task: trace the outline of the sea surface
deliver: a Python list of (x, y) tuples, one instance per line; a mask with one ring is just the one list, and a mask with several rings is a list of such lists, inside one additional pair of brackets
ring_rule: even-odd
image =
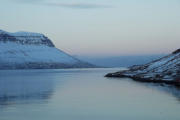
[(106, 78), (103, 76), (107, 73), (117, 71), (123, 68), (101, 68), (97, 69), (65, 69), (59, 70), (0, 70), (0, 120), (180, 120), (180, 89), (172, 86), (168, 86), (163, 84), (153, 84), (136, 82), (128, 78)]

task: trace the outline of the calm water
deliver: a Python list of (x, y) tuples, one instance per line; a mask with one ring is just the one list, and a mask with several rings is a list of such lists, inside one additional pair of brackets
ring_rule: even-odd
[(135, 82), (129, 79), (108, 78), (102, 77), (107, 73), (116, 71), (120, 69), (73, 69), (71, 70), (28, 70), (0, 71), (0, 120), (180, 120), (180, 92), (177, 88), (144, 83)]

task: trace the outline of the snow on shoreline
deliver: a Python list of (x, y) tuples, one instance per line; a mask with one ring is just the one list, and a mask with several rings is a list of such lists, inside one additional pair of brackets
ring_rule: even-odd
[(105, 76), (108, 77), (129, 77), (135, 80), (145, 82), (155, 82), (159, 83), (162, 82), (172, 84), (180, 84), (180, 52), (174, 52), (170, 54), (157, 60), (156, 60), (144, 65), (138, 65), (130, 67), (129, 70), (120, 71), (115, 73), (110, 73)]

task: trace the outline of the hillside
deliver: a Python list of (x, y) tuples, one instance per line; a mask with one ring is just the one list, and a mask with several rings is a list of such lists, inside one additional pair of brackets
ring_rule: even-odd
[(180, 48), (172, 53), (166, 56), (156, 60), (148, 63), (149, 64), (140, 65), (136, 65), (131, 67), (130, 66), (128, 70), (121, 71), (114, 73), (110, 73), (105, 76), (108, 77), (129, 77), (135, 80), (145, 82), (156, 82), (161, 83), (176, 84), (176, 85), (180, 83)]
[(53, 43), (49, 38), (44, 35), (39, 33), (23, 32), (10, 33), (2, 30), (0, 30), (0, 69), (49, 69), (70, 68), (78, 68), (95, 67), (94, 65), (81, 61), (64, 52), (61, 50), (57, 49)]

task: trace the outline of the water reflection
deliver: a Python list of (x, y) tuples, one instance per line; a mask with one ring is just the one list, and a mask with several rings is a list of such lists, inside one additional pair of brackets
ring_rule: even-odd
[[(138, 120), (160, 120), (158, 119), (168, 120), (172, 119), (175, 120), (179, 120), (179, 113), (180, 109), (179, 104), (174, 96), (178, 98), (179, 91), (170, 89), (172, 87), (156, 86), (157, 84), (150, 85), (152, 84), (139, 83), (126, 78), (120, 79), (113, 78), (111, 79), (103, 77), (106, 73), (117, 71), (117, 69), (87, 69), (78, 70), (73, 69), (69, 70), (44, 70), (4, 71), (0, 71), (0, 120), (52, 120), (50, 119), (57, 120), (119, 120), (129, 120), (133, 119)], [(174, 91), (177, 91), (177, 96)], [(169, 88), (166, 90), (163, 88)]]
[(148, 84), (150, 85), (146, 84), (146, 86), (151, 87), (153, 89), (154, 89), (165, 92), (170, 95), (176, 98), (178, 102), (179, 101), (180, 103), (180, 87), (172, 85), (162, 84)]
[(39, 71), (34, 72), (28, 71), (0, 71), (0, 106), (3, 107), (16, 104), (20, 104), (37, 103), (40, 101), (41, 103), (44, 102), (48, 102), (48, 99), (50, 99), (53, 93), (54, 89), (54, 85), (53, 81), (54, 77), (50, 75), (38, 72)]
[(172, 85), (170, 85), (163, 83), (158, 83), (160, 84), (156, 83), (146, 83), (137, 81), (133, 81), (133, 80), (129, 78), (125, 79), (117, 78), (109, 78), (107, 79), (116, 80), (129, 80), (135, 83), (140, 85), (140, 86), (144, 85), (143, 86), (153, 90), (155, 90), (159, 91), (164, 92), (169, 95), (175, 97), (177, 100), (178, 101), (180, 102), (180, 87)]

